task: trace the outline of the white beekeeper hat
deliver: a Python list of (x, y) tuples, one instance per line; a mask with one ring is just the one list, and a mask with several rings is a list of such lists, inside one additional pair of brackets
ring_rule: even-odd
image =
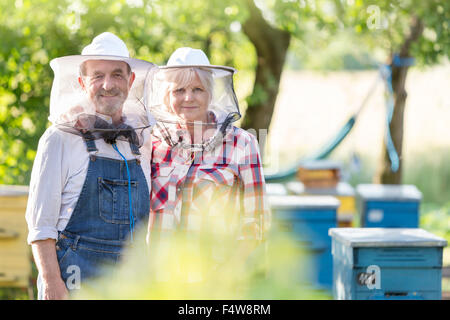
[[(188, 47), (182, 47), (177, 49), (173, 52), (165, 66), (159, 67), (162, 69), (172, 68), (187, 67), (205, 67), (209, 68), (218, 69), (215, 73), (215, 76), (222, 76), (226, 75), (230, 73), (232, 74), (236, 73), (236, 69), (226, 66), (211, 65), (208, 58), (205, 53), (201, 50)], [(218, 70), (223, 70), (227, 73), (222, 73)]]
[(85, 61), (90, 60), (118, 60), (128, 63), (134, 72), (148, 69), (150, 66), (155, 66), (149, 62), (142, 60), (130, 58), (128, 50), (125, 43), (117, 36), (109, 32), (104, 32), (94, 38), (90, 44), (83, 48), (81, 55), (74, 55), (61, 57), (53, 59), (50, 64), (53, 70), (64, 71), (60, 68), (66, 69), (69, 73), (73, 67), (76, 68)]
[(93, 39), (91, 43), (84, 48), (81, 55), (73, 55), (56, 58), (50, 61), (50, 65), (54, 73), (54, 79), (51, 92), (49, 120), (53, 123), (57, 123), (61, 115), (66, 113), (73, 105), (80, 101), (86, 101), (86, 96), (78, 82), (80, 67), (83, 62), (90, 60), (113, 60), (126, 62), (135, 74), (135, 80), (129, 92), (128, 97), (124, 104), (123, 113), (125, 114), (145, 113), (143, 103), (145, 106), (145, 82), (149, 77), (149, 73), (157, 67), (154, 64), (146, 61), (133, 58), (130, 58), (129, 52), (124, 42), (117, 36), (109, 32), (104, 32)]

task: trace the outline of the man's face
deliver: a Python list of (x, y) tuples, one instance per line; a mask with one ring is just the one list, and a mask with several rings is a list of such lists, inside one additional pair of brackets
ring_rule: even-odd
[(98, 113), (113, 116), (122, 110), (123, 104), (127, 98), (130, 89), (135, 77), (135, 73), (129, 73), (128, 67), (126, 63), (122, 61), (106, 60), (89, 60), (84, 63), (83, 74), (79, 79), (79, 83), (87, 93), (94, 104)]

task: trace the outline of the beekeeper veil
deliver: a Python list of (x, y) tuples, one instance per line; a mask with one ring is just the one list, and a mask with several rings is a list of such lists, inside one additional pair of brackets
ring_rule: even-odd
[[(150, 74), (156, 69), (154, 64), (142, 60), (130, 58), (128, 50), (124, 42), (112, 33), (106, 32), (94, 38), (91, 44), (84, 48), (81, 55), (66, 56), (54, 59), (49, 63), (54, 72), (54, 79), (51, 92), (49, 120), (61, 130), (86, 137), (90, 139), (103, 139), (107, 142), (114, 143), (117, 139), (128, 140), (138, 146), (142, 145), (144, 137), (144, 129), (151, 127), (155, 123), (146, 107), (146, 86), (145, 81), (151, 79)], [(116, 111), (122, 109), (120, 121), (113, 121), (112, 114), (117, 119)], [(95, 67), (87, 69), (87, 64), (92, 60), (96, 61)], [(111, 61), (125, 61), (126, 65), (107, 63)]]
[[(157, 122), (153, 134), (164, 140), (171, 146), (178, 145), (186, 149), (197, 150), (211, 150), (222, 140), (225, 133), (232, 123), (241, 117), (237, 99), (233, 85), (233, 74), (237, 71), (231, 67), (211, 65), (206, 55), (202, 50), (184, 47), (176, 49), (169, 59), (167, 65), (159, 67), (157, 72), (152, 73), (152, 81), (148, 81), (149, 110)], [(207, 128), (211, 134), (204, 136), (200, 140), (191, 138), (182, 135), (183, 127)]]

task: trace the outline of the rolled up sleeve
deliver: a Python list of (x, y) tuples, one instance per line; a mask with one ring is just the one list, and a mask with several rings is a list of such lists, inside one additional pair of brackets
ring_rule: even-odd
[(61, 195), (63, 187), (62, 158), (62, 138), (55, 129), (50, 128), (44, 133), (39, 142), (37, 153), (33, 166), (30, 183), (28, 202), (25, 216), (28, 226), (29, 233), (27, 239), (28, 245), (37, 240), (57, 239), (57, 225), (61, 208)]

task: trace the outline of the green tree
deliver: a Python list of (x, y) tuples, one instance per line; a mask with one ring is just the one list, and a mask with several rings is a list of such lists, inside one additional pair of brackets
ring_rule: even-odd
[(0, 1), (0, 37), (2, 41), (0, 49), (0, 182), (8, 184), (24, 184), (28, 183), (32, 163), (34, 159), (37, 142), (47, 124), (49, 94), (51, 86), (52, 72), (48, 64), (50, 58), (72, 50), (74, 43), (70, 34), (59, 18), (59, 5), (63, 5), (64, 1), (57, 2), (37, 0), (39, 1)]
[(384, 140), (383, 155), (375, 179), (377, 183), (398, 184), (402, 183), (403, 143), (403, 125), (407, 93), (405, 87), (406, 78), (413, 58), (416, 65), (422, 66), (437, 63), (441, 58), (450, 56), (450, 2), (443, 0), (420, 1), (416, 0), (402, 0), (390, 1), (386, 0), (372, 1), (354, 0), (356, 1), (334, 1), (336, 8), (343, 25), (354, 29), (362, 44), (383, 52), (385, 63), (390, 67), (393, 93), (393, 109), (392, 118), (389, 126), (393, 144), (399, 156), (399, 166), (397, 171), (392, 170), (390, 158)]
[(245, 116), (242, 124), (244, 129), (252, 129), (257, 130), (269, 128), (274, 107), (279, 88), (279, 84), (282, 72), (290, 42), (291, 34), (285, 30), (271, 26), (265, 19), (260, 9), (257, 8), (253, 0), (245, 1), (249, 11), (249, 16), (245, 21), (242, 29), (256, 48), (257, 61), (253, 91), (247, 100), (248, 104)]

